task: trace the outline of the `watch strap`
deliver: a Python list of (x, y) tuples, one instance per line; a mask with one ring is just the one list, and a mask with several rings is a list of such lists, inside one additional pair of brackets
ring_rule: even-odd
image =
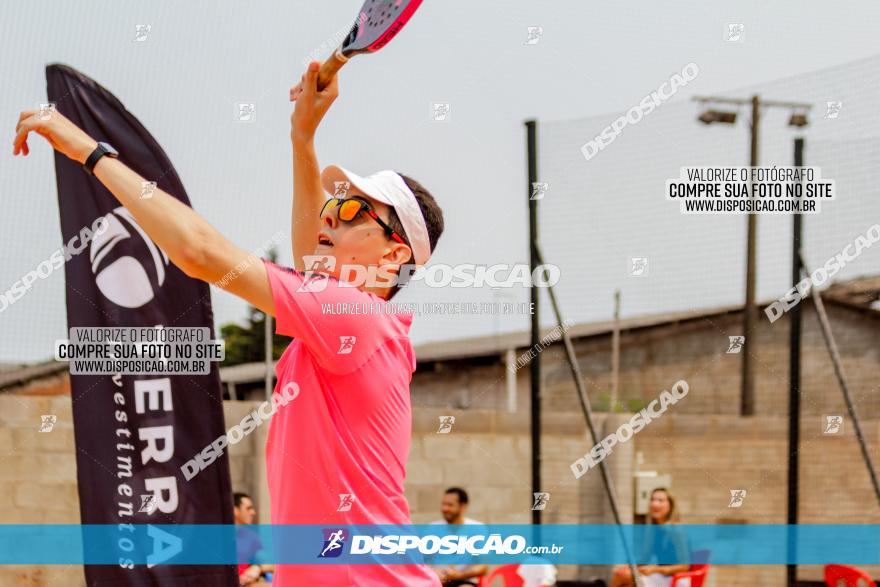
[(106, 155), (114, 156), (114, 154), (105, 147), (103, 143), (98, 143), (97, 147), (93, 151), (86, 160), (83, 165), (84, 170), (90, 175), (94, 175), (94, 168), (99, 160)]

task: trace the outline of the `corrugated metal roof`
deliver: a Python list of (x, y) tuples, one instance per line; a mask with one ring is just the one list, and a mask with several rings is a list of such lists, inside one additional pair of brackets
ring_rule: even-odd
[[(418, 362), (464, 359), (504, 354), (509, 348), (514, 350), (530, 346), (530, 331), (522, 330), (498, 335), (492, 335), (421, 344), (414, 347)], [(865, 311), (874, 316), (880, 316), (875, 303), (880, 295), (880, 276), (868, 276), (833, 285), (821, 293), (824, 300), (858, 311)], [(702, 319), (720, 315), (742, 312), (741, 304), (714, 308), (665, 313), (621, 319), (619, 327), (624, 331)], [(5, 372), (0, 369), (0, 390), (26, 384), (34, 380), (67, 372), (67, 362), (48, 361), (44, 363), (14, 368)], [(220, 368), (221, 382), (234, 384), (256, 382), (265, 379), (265, 362), (255, 362)], [(614, 320), (575, 324), (566, 331), (573, 339), (610, 334), (614, 328)], [(555, 328), (546, 328), (541, 331), (542, 338), (551, 334)], [(760, 307), (768, 306), (771, 301), (759, 302)]]
[(34, 380), (66, 373), (69, 365), (65, 362), (59, 362), (52, 360), (46, 362), (32, 365), (24, 366), (17, 369), (0, 373), (0, 390), (26, 384)]
[[(509, 349), (524, 348), (530, 346), (530, 330), (525, 330), (504, 334), (422, 344), (415, 347), (416, 356), (419, 362), (469, 358), (503, 353)], [(742, 306), (728, 306), (708, 310), (702, 309), (620, 319), (620, 330), (629, 330), (697, 319), (740, 311)], [(572, 325), (567, 331), (571, 338), (580, 338), (606, 334), (612, 332), (614, 327), (614, 321), (597, 322)], [(547, 328), (541, 330), (541, 337), (549, 335), (555, 328)]]

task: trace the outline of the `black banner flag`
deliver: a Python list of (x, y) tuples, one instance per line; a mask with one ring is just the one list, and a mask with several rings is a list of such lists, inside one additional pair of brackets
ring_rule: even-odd
[[(119, 525), (119, 539), (100, 547), (102, 552), (118, 551), (118, 565), (86, 565), (86, 579), (89, 587), (148, 586), (225, 587), (239, 584), (234, 565), (174, 565), (173, 555), (155, 565), (132, 564), (126, 553), (131, 550), (130, 524), (233, 524), (232, 495), (228, 458), (225, 454), (187, 482), (180, 466), (224, 433), (222, 395), (217, 363), (213, 361), (208, 375), (70, 375), (77, 458), (77, 473), (82, 523)], [(106, 188), (77, 163), (56, 152), (55, 163), (63, 242), (74, 241), (66, 265), (66, 302), (69, 327), (198, 327), (214, 329), (208, 284), (190, 278), (175, 267)], [(88, 77), (67, 66), (55, 64), (46, 67), (48, 100), (41, 115), (51, 116), (53, 107), (98, 141), (107, 142), (118, 150), (120, 160), (146, 179), (141, 197), (148, 197), (156, 186), (189, 205), (182, 183), (160, 145), (115, 96)]]

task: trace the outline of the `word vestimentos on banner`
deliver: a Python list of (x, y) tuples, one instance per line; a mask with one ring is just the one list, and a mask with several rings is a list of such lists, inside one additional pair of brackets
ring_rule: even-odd
[(684, 66), (680, 74), (675, 73), (655, 91), (644, 97), (637, 106), (631, 108), (603, 130), (595, 137), (581, 147), (581, 152), (588, 161), (613, 142), (627, 124), (636, 124), (662, 104), (674, 96), (677, 91), (695, 79), (699, 73), (699, 67), (693, 62)]
[(858, 235), (853, 243), (846, 245), (841, 252), (830, 258), (821, 266), (814, 270), (811, 275), (803, 279), (765, 309), (765, 313), (772, 324), (794, 307), (807, 295), (811, 287), (819, 287), (832, 278), (848, 264), (852, 262), (873, 244), (880, 240), (880, 224), (875, 224), (868, 228), (864, 235)]
[(580, 478), (590, 469), (598, 465), (613, 452), (613, 448), (616, 444), (626, 442), (650, 423), (664, 414), (670, 405), (674, 405), (686, 396), (689, 390), (689, 386), (685, 380), (680, 380), (672, 386), (671, 391), (665, 390), (646, 407), (634, 415), (614, 432), (606, 437), (592, 448), (589, 452), (570, 465), (573, 474), (576, 479)]
[(273, 415), (281, 407), (285, 406), (298, 397), (300, 390), (299, 386), (293, 382), (288, 382), (279, 393), (274, 393), (271, 399), (263, 402), (259, 407), (246, 415), (238, 424), (233, 426), (191, 459), (181, 466), (181, 471), (188, 482), (222, 455), (226, 446), (235, 445)]
[[(30, 271), (19, 280), (15, 282), (4, 292), (0, 294), (0, 313), (24, 296), (37, 279), (46, 279), (57, 269), (61, 267), (74, 256), (79, 254), (85, 250), (94, 236), (102, 234), (109, 228), (109, 224), (105, 218), (101, 217), (93, 222), (91, 227), (84, 227), (64, 245), (52, 252), (49, 258), (38, 264), (36, 268)], [(78, 239), (79, 245), (75, 244)]]

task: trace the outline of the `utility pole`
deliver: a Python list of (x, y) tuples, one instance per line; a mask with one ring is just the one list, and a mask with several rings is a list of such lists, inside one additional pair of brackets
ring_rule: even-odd
[[(757, 213), (748, 213), (747, 218), (746, 277), (745, 303), (743, 310), (743, 330), (742, 334), (745, 338), (741, 367), (741, 416), (750, 416), (754, 414), (755, 407), (754, 390), (754, 370), (752, 357), (757, 351), (755, 342), (757, 309), (755, 302), (756, 278), (756, 243)], [(750, 99), (736, 99), (720, 97), (695, 97), (694, 100), (703, 103), (731, 104), (738, 107), (751, 105), (750, 138), (750, 167), (759, 166), (759, 133), (761, 108), (779, 107), (795, 111), (789, 122), (790, 126), (801, 127), (807, 124), (806, 115), (797, 113), (811, 109), (811, 104), (761, 100), (757, 94)], [(735, 124), (738, 113), (707, 108), (697, 119), (706, 124), (720, 123), (727, 124)]]
[[(750, 416), (754, 414), (754, 372), (752, 364), (752, 356), (755, 351), (755, 328), (757, 309), (755, 305), (756, 271), (756, 235), (757, 213), (748, 213), (747, 218), (747, 249), (745, 305), (743, 315), (743, 336), (745, 336), (741, 367), (741, 415)], [(758, 167), (759, 128), (760, 104), (759, 98), (756, 94), (752, 99), (750, 167)], [(754, 193), (750, 193), (750, 199), (755, 200)]]

